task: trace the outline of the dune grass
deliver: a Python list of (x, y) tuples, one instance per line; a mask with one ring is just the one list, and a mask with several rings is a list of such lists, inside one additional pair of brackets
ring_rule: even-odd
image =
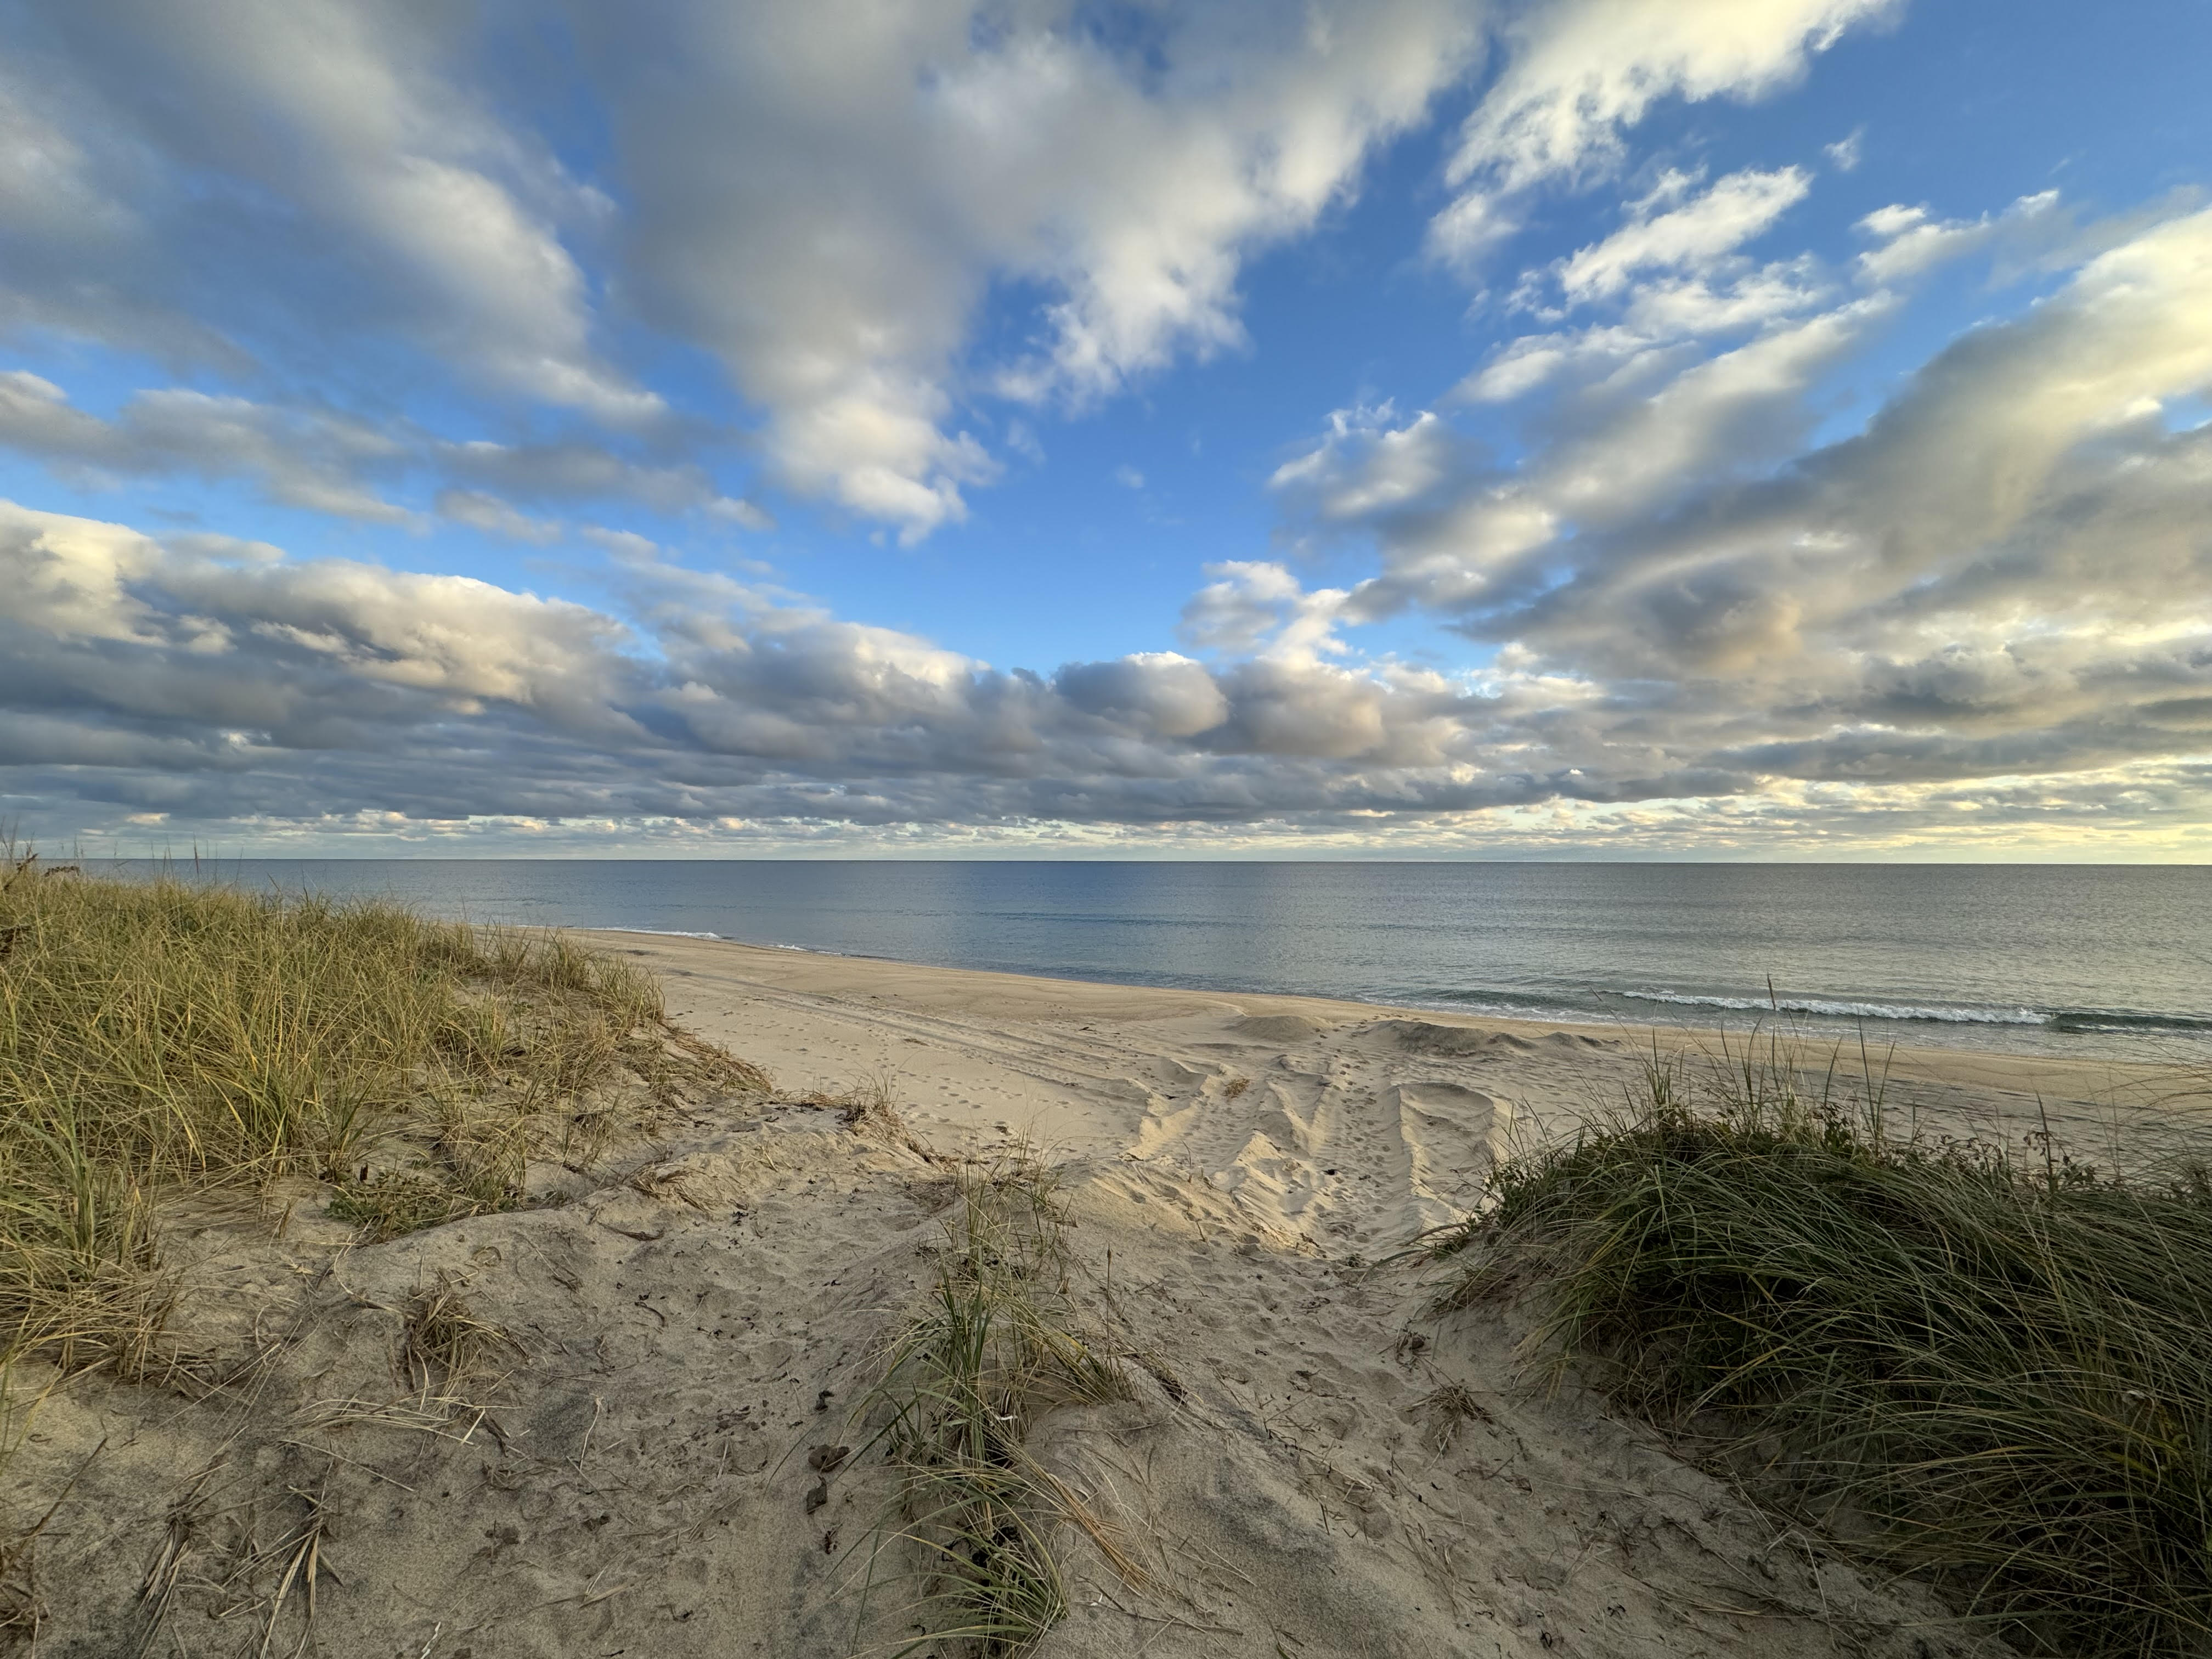
[(1529, 1348), (1726, 1462), (1768, 1502), (1820, 1521), (1866, 1559), (1929, 1575), (1968, 1616), (1984, 1618), (2023, 1651), (2107, 1656), (2212, 1653), (2212, 1182), (2201, 1159), (2121, 1176), (2068, 1160), (2053, 1147), (2025, 1166), (1986, 1146), (1924, 1144), (1887, 1132), (1878, 1086), (1847, 1105), (1830, 1085), (1805, 1098), (1796, 1058), (1779, 1050), (1691, 1064), (1655, 1058), (1644, 1098), (1576, 1141), (1504, 1166), (1494, 1179), (1495, 1208), (1437, 1246), (1459, 1263), (1438, 1298), (1447, 1310), (1504, 1293), (1533, 1294), (1544, 1314)]
[(875, 1424), (855, 1455), (881, 1450), (896, 1468), (897, 1489), (865, 1554), (857, 1604), (862, 1629), (873, 1613), (915, 1636), (884, 1645), (893, 1654), (999, 1656), (1026, 1652), (1066, 1611), (1058, 1542), (1073, 1529), (1086, 1534), (1125, 1581), (1141, 1588), (1152, 1577), (1123, 1547), (1116, 1526), (1030, 1455), (1024, 1441), (1037, 1418), (1059, 1406), (1127, 1399), (1132, 1389), (1070, 1300), (1064, 1215), (1053, 1171), (1024, 1158), (963, 1170), (929, 1301), (897, 1335), (884, 1361), (884, 1381), (855, 1407), (858, 1419)]
[(377, 1237), (520, 1201), (526, 1160), (541, 1154), (586, 1164), (625, 1121), (693, 1085), (762, 1086), (757, 1072), (666, 1029), (657, 986), (647, 974), (558, 935), (481, 929), (428, 920), (393, 902), (248, 892), (173, 875), (146, 881), (91, 878), (11, 848), (0, 870), (0, 1355), (36, 1347), (68, 1366), (104, 1363), (130, 1373), (162, 1321), (158, 1212), (167, 1200), (212, 1190), (251, 1193), (290, 1178), (319, 1181), (330, 1212)]

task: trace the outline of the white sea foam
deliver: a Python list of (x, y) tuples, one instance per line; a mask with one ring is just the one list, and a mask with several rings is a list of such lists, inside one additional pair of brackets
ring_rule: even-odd
[(1804, 998), (1765, 999), (1686, 994), (1660, 992), (1626, 991), (1617, 994), (1635, 1000), (1764, 1012), (1781, 1012), (1849, 1018), (1872, 1018), (1922, 1022), (2015, 1025), (2045, 1025), (2051, 1017), (2036, 1009), (1905, 1005)]

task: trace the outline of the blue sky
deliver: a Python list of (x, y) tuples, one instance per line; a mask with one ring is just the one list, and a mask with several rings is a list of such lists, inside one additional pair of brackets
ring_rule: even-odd
[(489, 4), (448, 15), (323, 0), (0, 4), (0, 575), (20, 598), (0, 623), (0, 811), (40, 839), (134, 848), (199, 838), (237, 852), (2200, 859), (2206, 850), (2212, 576), (2212, 6), (1772, 0), (1261, 4)]

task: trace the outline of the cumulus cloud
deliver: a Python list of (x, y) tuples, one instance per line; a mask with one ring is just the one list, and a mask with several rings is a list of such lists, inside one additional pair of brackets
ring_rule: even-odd
[[(762, 453), (784, 483), (919, 537), (966, 514), (965, 493), (1001, 471), (962, 407), (975, 393), (1081, 406), (1177, 359), (1241, 346), (1237, 276), (1252, 253), (1304, 232), (1357, 190), (1364, 162), (1480, 61), (1492, 9), (1480, 0), (1221, 6), (1150, 14), (1105, 29), (1072, 0), (980, 15), (971, 0), (895, 8), (665, 1), (620, 16), (577, 12), (577, 66), (615, 141), (602, 178), (580, 171), (501, 100), (495, 57), (523, 14), (495, 4), (480, 21), (340, 0), (198, 0), (189, 7), (94, 0), (31, 9), (39, 94), (0, 87), (0, 236), (18, 257), (17, 316), (126, 333), (167, 327), (173, 355), (240, 354), (262, 327), (250, 308), (219, 303), (189, 322), (173, 306), (187, 285), (264, 266), (295, 272), (285, 304), (321, 308), (315, 327), (394, 327), (483, 386), (624, 427), (666, 413), (608, 354), (608, 301), (716, 354), (766, 422)], [(1462, 194), (1443, 223), (1507, 225), (1498, 203), (1544, 179), (1588, 173), (1658, 96), (1756, 95), (1787, 81), (1839, 30), (1885, 12), (1878, 0), (1747, 0), (1682, 8), (1637, 0), (1570, 0), (1506, 19), (1506, 64), (1462, 132), (1449, 173)], [(1559, 274), (1571, 303), (1730, 251), (1803, 188), (1802, 173), (1738, 173), (1672, 210), (1644, 215)], [(1693, 272), (1668, 289), (1646, 279), (1638, 328), (1691, 329), (1787, 309), (1790, 285), (1773, 274), (1723, 290)], [(1037, 296), (1030, 343), (978, 361), (972, 339), (984, 296), (1015, 283)], [(83, 281), (96, 242), (106, 293)], [(454, 486), (512, 495), (489, 478)]]
[[(15, 315), (126, 335), (167, 329), (172, 356), (281, 349), (250, 304), (177, 305), (185, 292), (252, 294), (276, 270), (313, 328), (394, 328), (481, 386), (621, 428), (667, 413), (610, 355), (610, 321), (639, 316), (717, 355), (766, 422), (761, 454), (783, 483), (918, 538), (966, 514), (966, 493), (1002, 471), (963, 408), (977, 393), (1080, 407), (1178, 359), (1241, 346), (1237, 276), (1252, 253), (1303, 233), (1357, 191), (1365, 161), (1480, 62), (1487, 29), (1503, 35), (1504, 64), (1461, 132), (1447, 171), (1461, 193), (1437, 234), (1455, 246), (1511, 224), (1510, 198), (1547, 179), (1587, 177), (1659, 97), (1759, 96), (1790, 80), (1842, 30), (1886, 15), (1889, 0), (1740, 0), (1685, 8), (1639, 0), (1570, 0), (1497, 16), (1483, 0), (1222, 6), (1144, 14), (1109, 29), (1070, 0), (983, 14), (969, 0), (896, 8), (659, 0), (641, 12), (574, 14), (574, 71), (614, 142), (596, 173), (569, 160), (500, 94), (501, 44), (537, 25), (519, 9), (495, 4), (477, 21), (353, 1), (33, 3), (17, 78), (0, 85), (0, 232), (18, 276)], [(1722, 269), (1806, 187), (1802, 171), (1737, 173), (1685, 199), (1644, 209), (1554, 273), (1566, 307), (1634, 292), (1621, 327), (1643, 338), (1746, 326), (1804, 307), (1806, 289), (1784, 267)], [(1013, 285), (1036, 299), (1028, 344), (978, 360), (973, 337), (984, 297)], [(1607, 339), (1591, 333), (1511, 351), (1480, 395), (1498, 394)], [(479, 476), (458, 454), (452, 489), (528, 500), (529, 491)], [(624, 488), (700, 496), (694, 482), (631, 477)]]
[(460, 483), (537, 504), (570, 503), (594, 500), (623, 500), (667, 514), (697, 509), (747, 529), (770, 528), (773, 520), (751, 502), (724, 496), (706, 469), (696, 462), (641, 460), (603, 445), (578, 440), (512, 443), (482, 439), (457, 441), (420, 435), (416, 450), (422, 467)]
[[(78, 829), (160, 823), (415, 834), (475, 822), (574, 834), (912, 835), (916, 846), (1043, 826), (1094, 848), (1139, 830), (1200, 849), (1288, 835), (1351, 848), (1386, 825), (1449, 845), (1472, 835), (1526, 848), (1821, 846), (1849, 825), (1905, 839), (1958, 819), (1996, 848), (2036, 832), (2084, 837), (2185, 810), (2212, 720), (2212, 428), (2173, 427), (2165, 413), (2212, 385), (2212, 331), (2197, 299), (2212, 272), (2212, 213), (2172, 221), (2091, 261), (2026, 318), (1976, 331), (1935, 359), (1858, 437), (1807, 451), (1775, 441), (1820, 362), (1856, 326), (1848, 307), (1688, 369), (1610, 425), (1502, 471), (1436, 417), (1353, 410), (1277, 482), (1302, 512), (1376, 536), (1385, 571), (1354, 587), (1309, 589), (1280, 562), (1222, 563), (1185, 616), (1194, 656), (1152, 651), (1039, 673), (993, 668), (939, 645), (630, 550), (612, 606), (595, 609), (473, 582), (32, 512), (0, 509), (0, 576), (13, 600), (0, 626), (0, 755), (18, 808), (74, 799)], [(1487, 665), (1466, 677), (1357, 653), (1344, 635), (1358, 621), (1409, 607), (1438, 616), (1491, 647)]]
[(179, 363), (215, 365), (231, 372), (250, 367), (251, 359), (229, 339), (164, 294), (155, 226), (136, 199), (147, 194), (153, 169), (123, 128), (77, 80), (32, 52), (27, 28), (9, 38), (10, 51), (0, 66), (0, 335), (42, 331), (93, 339)]
[(1396, 423), (1345, 419), (1276, 479), (1288, 505), (1310, 521), (1373, 534), (1385, 568), (1340, 602), (1347, 617), (1425, 608), (1498, 649), (1499, 690), (1534, 678), (1587, 685), (1590, 700), (1553, 708), (1544, 727), (1561, 752), (1592, 771), (1617, 769), (1639, 743), (1655, 775), (1705, 774), (1729, 790), (1747, 776), (1901, 786), (2180, 760), (2199, 750), (2212, 664), (2212, 428), (2172, 419), (2212, 386), (2212, 213), (2175, 217), (2084, 263), (2057, 293), (2019, 319), (1973, 330), (1932, 360), (1859, 435), (1809, 451), (1794, 446), (1813, 420), (1808, 392), (1870, 319), (1872, 301), (1858, 301), (1683, 370), (1659, 388), (1510, 470), (1486, 465), (1433, 416)]
[(1051, 677), (997, 670), (911, 635), (842, 620), (721, 577), (667, 567), (644, 552), (626, 562), (625, 617), (458, 577), (413, 574), (345, 560), (295, 561), (201, 539), (163, 542), (119, 525), (0, 507), (0, 578), (20, 599), (0, 623), (0, 755), (19, 801), (69, 766), (76, 795), (144, 811), (229, 819), (317, 810), (426, 819), (470, 816), (831, 817), (870, 823), (985, 823), (1019, 817), (1132, 823), (1440, 805), (1528, 793), (1451, 766), (1464, 734), (1450, 718), (1471, 694), (1437, 675), (1327, 667), (1295, 647), (1213, 669), (1170, 652), (1065, 665)]
[(506, 539), (543, 544), (553, 542), (563, 533), (564, 526), (556, 521), (532, 518), (499, 497), (484, 491), (449, 488), (438, 491), (434, 508), (441, 517)]
[(76, 244), (79, 247), (110, 247), (134, 228), (128, 209), (102, 192), (91, 148), (70, 130), (82, 124), (82, 112), (55, 106), (64, 103), (18, 74), (0, 67), (0, 224), (10, 236)]
[[(618, 328), (641, 319), (717, 356), (765, 422), (763, 453), (784, 483), (918, 537), (965, 514), (964, 491), (1000, 472), (962, 408), (976, 393), (1080, 405), (1176, 360), (1240, 345), (1237, 275), (1252, 252), (1303, 232), (1355, 190), (1364, 161), (1479, 60), (1486, 0), (1328, 0), (1288, 10), (1261, 1), (1100, 17), (1074, 0), (1007, 8), (946, 0), (903, 6), (662, 0), (619, 11), (565, 8), (576, 48), (562, 64), (614, 146), (594, 163), (554, 141), (511, 96), (509, 62), (543, 49), (544, 11), (501, 1), (464, 14), (338, 0), (30, 0), (21, 51), (0, 82), (0, 245), (11, 255), (0, 317), (125, 340), (164, 334), (169, 356), (241, 362), (297, 346), (249, 297), (278, 294), (294, 327), (393, 330), (477, 387), (630, 428), (662, 423), (668, 411), (615, 357)], [(979, 306), (995, 286), (1035, 295), (1031, 337), (988, 362), (970, 352)]]
[(1675, 514), (1717, 483), (1738, 484), (1789, 459), (1813, 421), (1807, 391), (1858, 343), (1885, 303), (1869, 298), (1760, 337), (1674, 372), (1658, 386), (1597, 410), (1518, 467), (1502, 469), (1433, 410), (1395, 424), (1389, 408), (1340, 414), (1318, 445), (1279, 469), (1272, 482), (1289, 510), (1336, 533), (1366, 531), (1380, 537), (1386, 568), (1349, 598), (1353, 613), (1376, 617), (1413, 606), (1454, 612), (1477, 604), (1502, 605), (1521, 589), (1545, 589), (1558, 580), (1559, 565), (1605, 534)]
[(620, 423), (660, 414), (660, 399), (608, 364), (593, 344), (591, 301), (581, 270), (562, 240), (563, 225), (582, 227), (603, 211), (604, 198), (569, 178), (549, 149), (493, 117), (478, 89), (453, 70), (465, 27), (460, 19), (329, 0), (198, 0), (186, 6), (139, 0), (76, 0), (32, 9), (56, 53), (49, 65), (97, 118), (169, 163), (155, 179), (76, 168), (74, 183), (112, 215), (171, 216), (192, 210), (195, 174), (215, 174), (283, 204), (286, 216), (325, 235), (349, 280), (337, 286), (349, 298), (365, 298), (436, 353), (498, 388)]
[(1230, 716), (1230, 704), (1220, 687), (1200, 664), (1173, 653), (1138, 653), (1111, 662), (1072, 665), (1062, 668), (1054, 679), (1054, 690), (1073, 707), (1086, 714), (1133, 721), (1170, 738), (1189, 738), (1220, 727)]
[(769, 412), (767, 451), (788, 481), (919, 534), (964, 514), (963, 488), (994, 476), (994, 462), (955, 419), (975, 313), (994, 280), (1035, 283), (1045, 301), (1031, 349), (972, 371), (1003, 396), (1081, 404), (1187, 353), (1206, 354), (1239, 343), (1236, 276), (1250, 252), (1304, 229), (1350, 190), (1376, 144), (1423, 117), (1431, 96), (1462, 72), (1478, 46), (1476, 8), (1451, 0), (1382, 0), (1297, 8), (1239, 4), (1141, 13), (1127, 31), (1088, 27), (1080, 8), (1057, 4), (978, 14), (966, 0), (893, 8), (783, 4), (739, 8), (669, 0), (643, 31), (628, 12), (598, 25), (590, 57), (620, 133), (635, 222), (628, 255), (640, 301), (657, 319), (718, 351), (746, 394)]
[[(1713, 174), (1629, 167), (1626, 137), (1661, 101), (1765, 97), (1894, 0), (1571, 0), (1493, 11), (1483, 0), (1146, 8), (654, 1), (617, 15), (572, 8), (574, 94), (604, 120), (605, 143), (552, 144), (501, 70), (541, 14), (498, 1), (465, 14), (330, 0), (27, 4), (22, 47), (0, 67), (0, 325), (76, 331), (195, 368), (116, 401), (0, 372), (0, 441), (82, 486), (170, 477), (235, 483), (270, 502), (371, 525), (458, 524), (529, 545), (568, 538), (599, 550), (590, 600), (0, 505), (0, 757), (10, 811), (70, 833), (149, 823), (413, 834), (427, 826), (656, 826), (655, 835), (880, 836), (981, 847), (1044, 826), (1092, 846), (1148, 835), (1198, 849), (1272, 837), (1726, 851), (1867, 833), (2080, 834), (2202, 809), (2212, 699), (2212, 217), (2172, 202), (2086, 228), (2048, 195), (1973, 219), (1899, 203), (1862, 219), (1863, 253), (1838, 265), (1771, 248), (1817, 187), (1811, 154)], [(1170, 649), (1014, 668), (667, 558), (650, 535), (591, 525), (597, 500), (763, 530), (773, 521), (709, 470), (725, 429), (671, 414), (624, 365), (697, 349), (719, 362), (760, 424), (743, 464), (911, 540), (957, 520), (1012, 455), (1042, 458), (1030, 421), (1092, 406), (1176, 362), (1244, 348), (1238, 285), (1250, 262), (1354, 198), (1370, 160), (1481, 60), (1489, 29), (1501, 64), (1451, 142), (1433, 247), (1472, 266), (1547, 190), (1638, 179), (1604, 232), (1522, 273), (1497, 314), (1528, 320), (1436, 410), (1351, 406), (1273, 472), (1284, 549), (1208, 564)], [(1835, 436), (1838, 374), (1928, 272), (1972, 255), (2041, 272), (2045, 298), (1938, 352), (1854, 434)], [(310, 358), (341, 327), (374, 342), (343, 386)], [(1373, 551), (1352, 574), (1317, 577), (1299, 556)], [(1443, 629), (1457, 672), (1410, 656)], [(1362, 650), (1385, 622), (1411, 659)]]

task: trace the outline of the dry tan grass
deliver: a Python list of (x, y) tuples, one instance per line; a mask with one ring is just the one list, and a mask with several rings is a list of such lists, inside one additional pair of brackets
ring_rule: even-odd
[[(858, 1602), (863, 1628), (872, 1612), (901, 1629), (927, 1633), (890, 1644), (896, 1652), (988, 1656), (1026, 1652), (1066, 1612), (1059, 1540), (1080, 1531), (1126, 1583), (1144, 1589), (1154, 1582), (1112, 1518), (1036, 1461), (1024, 1443), (1031, 1423), (1055, 1407), (1127, 1399), (1129, 1382), (1070, 1299), (1064, 1215), (1054, 1172), (1018, 1154), (993, 1165), (965, 1167), (955, 1177), (958, 1194), (928, 1305), (901, 1331), (885, 1361), (884, 1380), (857, 1408), (877, 1426), (861, 1440), (860, 1455), (881, 1449), (898, 1470), (898, 1492), (866, 1552)], [(886, 1611), (882, 1592), (896, 1586), (905, 1593)]]
[(333, 1535), (326, 1480), (314, 1487), (292, 1487), (289, 1492), (304, 1505), (304, 1513), (290, 1532), (264, 1554), (264, 1561), (281, 1566), (281, 1576), (269, 1603), (268, 1617), (256, 1659), (265, 1659), (271, 1653), (288, 1601), (296, 1595), (299, 1605), (299, 1638), (292, 1650), (293, 1659), (303, 1656), (313, 1636), (317, 1610), (317, 1586), (323, 1575), (336, 1576), (323, 1559), (324, 1544)]
[(1492, 1422), (1492, 1414), (1473, 1391), (1460, 1383), (1450, 1383), (1437, 1389), (1417, 1403), (1415, 1410), (1425, 1426), (1429, 1444), (1440, 1455), (1451, 1451), (1467, 1422)]
[(1778, 1051), (1729, 1054), (1727, 1064), (1655, 1057), (1644, 1099), (1615, 1120), (1498, 1170), (1495, 1212), (1443, 1238), (1438, 1254), (1468, 1253), (1440, 1301), (1452, 1308), (1503, 1293), (1532, 1293), (1544, 1315), (1530, 1352), (1581, 1374), (1741, 1475), (1795, 1520), (1835, 1526), (1863, 1557), (1924, 1571), (2022, 1652), (2111, 1656), (2212, 1654), (2212, 1141), (2197, 1130), (2197, 1158), (2117, 1174), (2047, 1147), (2026, 1167), (1986, 1146), (1899, 1139), (1886, 1132), (1878, 1077), (1856, 1097), (1797, 1092), (1805, 1069)]
[(282, 1178), (323, 1182), (331, 1213), (376, 1238), (524, 1201), (526, 1164), (548, 1156), (584, 1170), (624, 1130), (706, 1092), (765, 1090), (757, 1069), (667, 1027), (656, 982), (630, 964), (556, 934), (482, 929), (431, 921), (393, 903), (248, 892), (170, 875), (143, 883), (54, 870), (9, 846), (0, 866), (0, 1355), (36, 1348), (69, 1367), (149, 1368), (166, 1310), (159, 1281), (159, 1206), (185, 1192), (250, 1192)]
[(490, 1368), (504, 1356), (521, 1357), (522, 1345), (505, 1328), (477, 1317), (462, 1294), (466, 1281), (448, 1271), (440, 1270), (432, 1285), (416, 1294), (404, 1314), (402, 1365), (407, 1381), (426, 1397), (437, 1387), (450, 1395), (479, 1383), (496, 1383)]

